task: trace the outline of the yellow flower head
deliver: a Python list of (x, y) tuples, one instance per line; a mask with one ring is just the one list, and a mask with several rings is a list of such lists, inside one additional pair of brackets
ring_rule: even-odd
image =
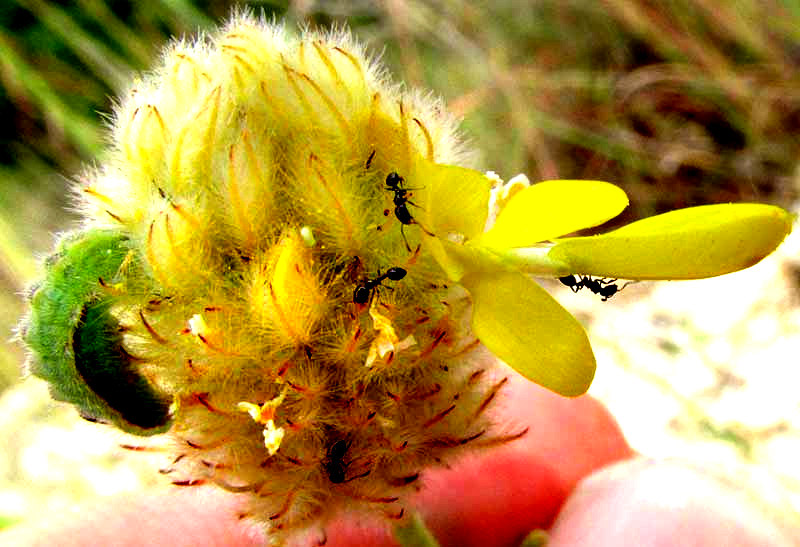
[[(278, 25), (239, 14), (221, 31), (197, 41), (173, 43), (156, 69), (133, 84), (114, 112), (110, 147), (103, 163), (85, 175), (80, 191), (86, 227), (63, 242), (34, 298), (22, 332), (31, 350), (30, 371), (58, 386), (53, 393), (79, 407), (84, 416), (142, 435), (168, 434), (175, 449), (170, 475), (176, 485), (211, 483), (249, 497), (246, 515), (265, 524), (276, 539), (323, 522), (343, 508), (359, 508), (395, 518), (402, 514), (406, 497), (425, 467), (447, 463), (463, 451), (512, 439), (493, 433), (488, 410), (502, 378), (491, 379), (468, 324), (469, 299), (449, 285), (448, 277), (422, 243), (431, 232), (422, 216), (432, 207), (425, 193), (429, 182), (414, 177), (417, 163), (456, 164), (470, 159), (442, 105), (423, 94), (400, 89), (345, 31), (293, 33)], [(74, 351), (59, 355), (46, 348), (66, 346)]]

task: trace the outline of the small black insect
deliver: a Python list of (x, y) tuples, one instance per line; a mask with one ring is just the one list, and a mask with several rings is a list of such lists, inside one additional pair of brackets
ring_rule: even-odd
[(326, 454), (321, 463), (324, 471), (330, 481), (335, 484), (340, 484), (353, 481), (366, 476), (370, 474), (371, 470), (366, 466), (358, 466), (362, 468), (357, 470), (355, 475), (347, 477), (347, 474), (354, 460), (346, 460), (345, 458), (351, 446), (351, 442), (341, 438), (332, 442), (327, 449)]
[(409, 191), (415, 188), (403, 188), (405, 179), (396, 172), (392, 172), (387, 175), (385, 182), (386, 186), (385, 189), (394, 193), (393, 202), (395, 206), (394, 212), (396, 217), (401, 222), (401, 231), (407, 250), (411, 253), (411, 249), (405, 236), (403, 229), (405, 225), (417, 224), (427, 234), (431, 236), (435, 235), (426, 229), (413, 218), (408, 208), (408, 204), (418, 207), (418, 205), (409, 200)]
[(367, 304), (371, 298), (372, 295), (382, 283), (385, 278), (394, 281), (398, 281), (404, 278), (408, 272), (404, 269), (399, 267), (391, 267), (383, 274), (379, 274), (375, 279), (368, 279), (354, 289), (353, 296), (353, 302), (357, 304)]
[(348, 464), (343, 460), (349, 449), (349, 443), (342, 439), (340, 439), (331, 444), (322, 463), (325, 472), (332, 483), (339, 484), (345, 482)]
[(571, 288), (572, 292), (577, 292), (585, 287), (593, 293), (602, 296), (602, 301), (606, 301), (617, 293), (624, 289), (630, 282), (626, 282), (621, 288), (615, 283), (616, 279), (607, 279), (601, 278), (595, 279), (590, 276), (580, 276), (571, 275), (560, 277), (559, 281), (563, 284)]

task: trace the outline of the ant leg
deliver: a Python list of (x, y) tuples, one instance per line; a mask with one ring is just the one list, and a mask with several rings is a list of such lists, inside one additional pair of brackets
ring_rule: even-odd
[(434, 234), (428, 230), (421, 224), (418, 221), (414, 220), (413, 223), (418, 225), (422, 230), (424, 232), (429, 236), (434, 237), (435, 237), (435, 234)]
[(410, 252), (412, 251), (410, 246), (404, 233), (404, 228), (405, 224), (401, 223), (400, 230), (406, 247), (409, 253)]

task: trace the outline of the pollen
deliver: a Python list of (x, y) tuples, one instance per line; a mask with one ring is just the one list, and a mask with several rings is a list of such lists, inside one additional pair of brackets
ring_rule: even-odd
[(242, 411), (247, 412), (256, 422), (265, 425), (263, 432), (264, 444), (267, 449), (270, 456), (274, 456), (278, 450), (285, 434), (285, 430), (281, 427), (276, 427), (273, 417), (267, 418), (265, 417), (274, 415), (274, 409), (261, 406), (246, 402), (239, 402), (236, 407)]

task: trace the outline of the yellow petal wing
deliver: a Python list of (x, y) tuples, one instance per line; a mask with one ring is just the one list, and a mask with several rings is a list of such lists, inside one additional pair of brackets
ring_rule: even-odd
[(609, 183), (600, 181), (578, 180), (552, 180), (535, 184), (516, 193), (501, 211), (493, 227), (481, 237), (480, 241), (483, 245), (502, 248), (531, 246), (538, 242), (555, 238), (578, 230), (598, 225), (618, 215), (628, 204), (628, 199), (623, 190)]
[(413, 182), (422, 186), (413, 193), (420, 196), (420, 206), (424, 211), (415, 216), (429, 231), (442, 238), (451, 233), (463, 234), (469, 240), (483, 232), (488, 214), (488, 205), (491, 182), (483, 173), (471, 169), (455, 166), (438, 164), (424, 160), (418, 160), (415, 167)]
[(568, 265), (572, 272), (601, 276), (634, 279), (698, 279), (725, 274), (752, 266), (773, 251), (791, 231), (792, 215), (778, 207), (760, 204), (721, 204), (687, 208), (644, 219), (603, 235), (562, 239), (550, 250), (549, 257)]
[(474, 333), (489, 350), (525, 377), (564, 396), (579, 396), (587, 390), (594, 376), (596, 363), (586, 332), (577, 320), (545, 291), (529, 278), (518, 272), (475, 274), (465, 275), (461, 282), (471, 294), (473, 301), (472, 325)]

